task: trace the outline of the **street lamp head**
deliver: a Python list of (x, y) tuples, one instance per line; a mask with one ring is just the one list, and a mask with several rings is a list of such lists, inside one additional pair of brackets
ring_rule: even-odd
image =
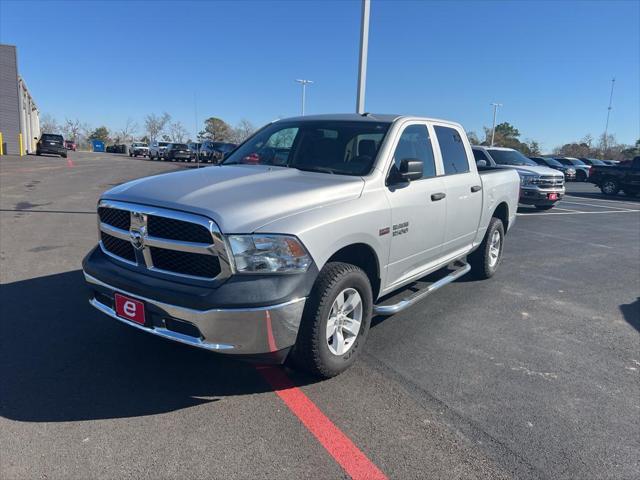
[(298, 83), (303, 84), (303, 85), (315, 83), (311, 80), (301, 79), (299, 79), (294, 80)]

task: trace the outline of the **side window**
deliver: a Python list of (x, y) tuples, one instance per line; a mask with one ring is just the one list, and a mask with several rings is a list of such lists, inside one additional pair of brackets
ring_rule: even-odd
[(488, 159), (484, 152), (480, 150), (473, 149), (473, 151), (474, 157), (476, 161), (483, 160), (488, 161)]
[(418, 159), (423, 162), (423, 178), (436, 177), (434, 156), (430, 137), (426, 125), (409, 125), (403, 132), (396, 147), (393, 158), (394, 163), (392, 169), (399, 169), (401, 161), (407, 158)]
[(446, 175), (451, 174), (464, 173), (469, 171), (469, 167), (468, 160), (462, 139), (459, 133), (453, 128), (439, 126), (435, 126), (436, 135), (440, 146), (445, 172)]

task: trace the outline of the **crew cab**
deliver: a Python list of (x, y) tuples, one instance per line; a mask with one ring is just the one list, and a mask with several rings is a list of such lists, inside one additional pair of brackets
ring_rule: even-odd
[(163, 156), (164, 151), (170, 142), (162, 141), (152, 141), (149, 146), (149, 158), (152, 160), (157, 159), (155, 160), (160, 160)]
[(473, 151), (476, 161), (483, 165), (495, 168), (515, 169), (520, 177), (521, 185), (519, 202), (526, 205), (532, 205), (541, 210), (549, 210), (565, 195), (565, 177), (563, 173), (545, 166), (541, 166), (518, 151), (510, 148), (473, 146)]
[(62, 135), (56, 134), (43, 133), (39, 139), (37, 139), (36, 150), (36, 155), (49, 154), (59, 155), (64, 158), (67, 158), (67, 149), (64, 144), (64, 140)]
[(633, 160), (622, 162), (613, 166), (593, 166), (588, 181), (598, 186), (605, 195), (616, 195), (622, 190), (627, 196), (635, 196), (640, 194), (640, 156), (636, 156)]
[(153, 176), (122, 184), (102, 194), (98, 204), (99, 243), (82, 261), (91, 304), (103, 313), (141, 331), (214, 352), (290, 364), (324, 378), (339, 374), (353, 363), (363, 348), (373, 315), (389, 315), (404, 310), (445, 285), (470, 272), (478, 278), (490, 278), (501, 262), (505, 236), (515, 222), (520, 182), (515, 170), (493, 168), (479, 173), (463, 127), (450, 121), (397, 115), (343, 114), (299, 117), (275, 121), (261, 129), (230, 154), (221, 165)]
[(145, 157), (149, 156), (149, 148), (147, 143), (141, 142), (133, 142), (130, 146), (128, 150), (129, 156), (132, 157), (142, 156)]

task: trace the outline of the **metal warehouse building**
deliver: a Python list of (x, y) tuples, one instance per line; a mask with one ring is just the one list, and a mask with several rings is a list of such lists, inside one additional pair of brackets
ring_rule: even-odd
[(21, 154), (35, 152), (36, 142), (34, 138), (40, 136), (39, 112), (34, 101), (29, 92), (24, 81), (18, 74), (16, 47), (11, 45), (0, 45), (0, 133), (2, 137), (2, 153), (7, 154)]

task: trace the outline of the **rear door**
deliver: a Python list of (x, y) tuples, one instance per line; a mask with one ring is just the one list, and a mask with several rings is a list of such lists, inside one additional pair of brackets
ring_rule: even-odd
[(440, 158), (444, 170), (442, 178), (446, 193), (446, 223), (442, 257), (454, 256), (458, 254), (463, 254), (465, 250), (470, 249), (477, 232), (482, 208), (482, 183), (473, 160), (473, 154), (469, 145), (465, 140), (466, 134), (458, 127), (447, 124), (441, 124), (434, 122), (433, 127), (437, 144), (437, 154)]
[[(404, 125), (396, 141), (392, 163), (388, 172), (386, 193), (391, 206), (392, 224), (388, 233), (391, 237), (387, 277), (387, 289), (418, 275), (439, 259), (445, 230), (446, 199), (444, 195), (444, 182), (438, 175), (441, 169), (436, 162), (430, 131), (424, 122), (410, 122)], [(423, 162), (423, 179), (402, 183), (394, 180), (401, 161), (406, 158), (418, 159)]]

